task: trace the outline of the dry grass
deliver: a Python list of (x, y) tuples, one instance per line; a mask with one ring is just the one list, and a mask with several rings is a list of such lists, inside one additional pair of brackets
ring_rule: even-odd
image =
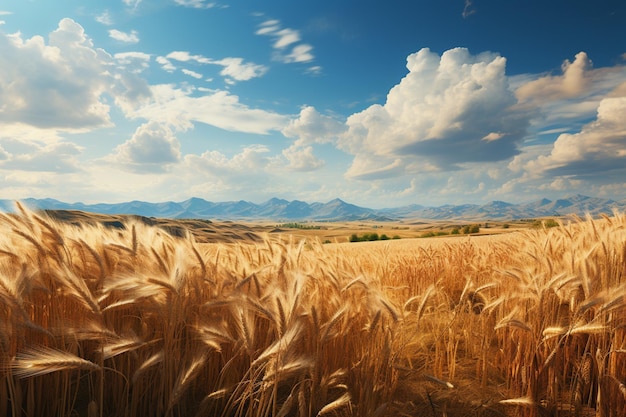
[(111, 230), (97, 224), (70, 226), (22, 209), (18, 215), (1, 215), (0, 225), (0, 415), (13, 416), (376, 416), (513, 416), (574, 415), (623, 416), (626, 405), (626, 216), (618, 214), (598, 220), (586, 219), (546, 230), (530, 230), (496, 238), (465, 238), (415, 244), (407, 240), (371, 243), (323, 245), (315, 242), (288, 242), (268, 238), (257, 244), (199, 245), (191, 235), (176, 239), (161, 229), (132, 221), (123, 229)]

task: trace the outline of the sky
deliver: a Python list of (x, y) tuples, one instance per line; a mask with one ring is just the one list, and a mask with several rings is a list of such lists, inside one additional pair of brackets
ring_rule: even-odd
[(269, 1), (146, 0), (3, 0), (0, 4), (0, 199), (51, 198), (67, 202), (182, 201), (195, 196), (211, 201), (247, 201), (261, 203), (274, 197), (324, 203), (336, 198), (369, 208), (474, 203), (502, 200), (514, 203), (581, 194), (618, 200), (626, 199), (626, 3), (622, 0), (363, 0)]

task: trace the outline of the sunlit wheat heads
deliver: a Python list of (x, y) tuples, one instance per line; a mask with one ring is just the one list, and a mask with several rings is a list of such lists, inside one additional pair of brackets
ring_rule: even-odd
[(64, 224), (18, 205), (15, 214), (0, 214), (0, 415), (15, 416), (382, 416), (497, 416), (582, 415), (618, 416), (624, 408), (626, 341), (626, 220), (620, 212), (598, 219), (571, 219), (557, 227), (513, 233), (502, 239), (464, 238), (432, 246), (424, 240), (330, 245), (270, 237), (261, 243), (198, 244), (192, 236), (173, 237), (161, 229), (130, 220), (118, 229), (96, 224)]

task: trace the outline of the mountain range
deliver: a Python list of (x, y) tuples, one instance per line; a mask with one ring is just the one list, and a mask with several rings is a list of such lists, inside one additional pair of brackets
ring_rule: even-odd
[[(436, 220), (456, 219), (471, 220), (511, 220), (518, 219), (563, 216), (572, 214), (597, 216), (603, 213), (611, 215), (615, 209), (621, 212), (626, 211), (626, 199), (618, 201), (581, 195), (575, 195), (567, 198), (553, 200), (545, 199), (519, 204), (513, 204), (501, 201), (493, 201), (483, 205), (469, 204), (429, 207), (416, 204), (394, 208), (374, 209), (357, 206), (338, 199), (323, 203), (316, 202), (312, 203), (296, 200), (291, 201), (275, 198), (259, 204), (246, 201), (212, 202), (199, 198), (193, 198), (180, 202), (168, 202), (154, 203), (138, 201), (111, 204), (101, 203), (94, 204), (74, 203), (67, 203), (52, 199), (40, 199), (28, 198), (20, 201), (29, 208), (44, 210), (77, 210), (105, 214), (133, 214), (148, 217), (187, 219), (244, 220), (303, 221), (349, 221), (360, 220), (387, 221), (413, 219)], [(11, 200), (0, 200), (0, 211), (10, 212), (15, 210), (15, 203)]]

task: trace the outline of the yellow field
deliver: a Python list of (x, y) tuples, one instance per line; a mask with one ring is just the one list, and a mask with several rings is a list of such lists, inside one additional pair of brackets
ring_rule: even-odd
[(19, 215), (1, 215), (0, 230), (0, 415), (13, 416), (423, 416), (625, 416), (626, 400), (626, 218), (623, 213), (597, 220), (581, 220), (549, 229), (530, 229), (498, 236), (395, 240), (374, 242), (322, 244), (317, 240), (284, 239), (272, 235), (258, 244), (200, 244), (189, 238), (176, 238), (155, 227), (130, 222), (125, 229), (108, 229), (98, 225), (70, 226), (23, 210)]

